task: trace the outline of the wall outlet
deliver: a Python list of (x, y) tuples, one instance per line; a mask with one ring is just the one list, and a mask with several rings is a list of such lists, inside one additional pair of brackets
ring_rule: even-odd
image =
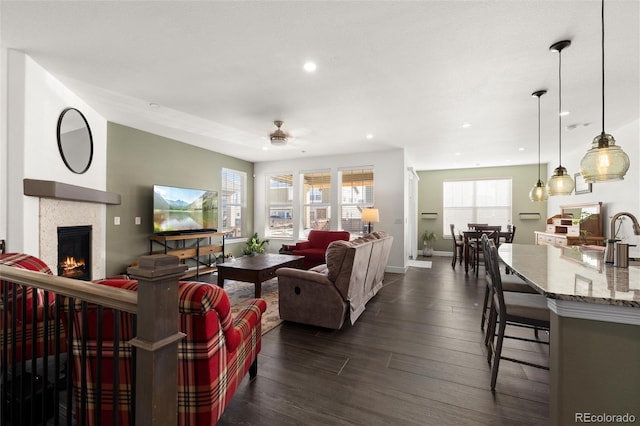
[(120, 225), (120, 217), (116, 216), (115, 218), (114, 216), (114, 225)]
[(135, 217), (134, 221), (135, 225), (140, 225), (141, 223), (141, 217)]

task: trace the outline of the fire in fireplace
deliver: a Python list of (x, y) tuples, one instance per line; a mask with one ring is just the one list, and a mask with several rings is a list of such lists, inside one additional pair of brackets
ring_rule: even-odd
[(92, 226), (74, 226), (70, 227), (58, 227), (58, 275), (64, 277), (82, 280), (91, 280), (91, 250)]

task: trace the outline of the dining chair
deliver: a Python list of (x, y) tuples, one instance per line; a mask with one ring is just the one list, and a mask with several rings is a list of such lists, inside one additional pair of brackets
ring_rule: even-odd
[[(489, 342), (487, 360), (491, 366), (491, 390), (495, 391), (500, 360), (505, 360), (537, 368), (549, 370), (548, 366), (503, 355), (503, 342), (506, 338), (549, 345), (549, 341), (538, 340), (538, 330), (550, 331), (550, 313), (545, 296), (538, 294), (512, 293), (503, 291), (497, 249), (493, 241), (487, 239), (487, 257), (486, 261), (491, 279), (491, 289), (492, 301), (489, 318), (488, 331)], [(535, 329), (535, 339), (505, 334), (507, 325)]]
[(501, 242), (508, 243), (513, 243), (513, 240), (515, 236), (516, 230), (516, 225), (512, 226), (510, 231), (506, 233), (503, 233), (503, 238)]
[(488, 223), (468, 223), (467, 226), (469, 230), (475, 230), (480, 226), (488, 226)]
[[(489, 238), (493, 240), (497, 247), (499, 244), (501, 226), (478, 225), (476, 228), (476, 234), (470, 241), (470, 246), (475, 274), (477, 278), (479, 274), (479, 268), (481, 261), (484, 266), (484, 259), (481, 238), (485, 233)], [(486, 273), (486, 266), (485, 271)]]
[[(511, 227), (511, 230), (505, 233), (501, 233), (500, 244), (505, 243), (513, 243), (513, 242), (515, 235), (516, 230), (516, 226), (515, 225)], [(506, 265), (505, 266), (505, 271), (506, 275), (511, 273), (511, 269)]]
[(451, 265), (454, 270), (455, 270), (456, 263), (459, 258), (459, 263), (462, 264), (463, 256), (464, 242), (460, 238), (456, 236), (455, 231), (455, 224), (450, 224), (451, 235), (453, 242), (453, 257)]

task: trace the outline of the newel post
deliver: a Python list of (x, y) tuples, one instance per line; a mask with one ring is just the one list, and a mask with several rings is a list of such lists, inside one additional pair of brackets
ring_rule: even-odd
[(129, 343), (137, 348), (136, 372), (135, 419), (137, 426), (151, 425), (156, 426), (173, 426), (177, 424), (178, 341), (185, 336), (179, 332), (178, 303), (178, 279), (186, 270), (186, 265), (180, 265), (177, 257), (168, 255), (150, 255), (139, 258), (139, 266), (127, 268), (128, 274), (134, 279), (138, 280), (138, 293), (137, 336)]

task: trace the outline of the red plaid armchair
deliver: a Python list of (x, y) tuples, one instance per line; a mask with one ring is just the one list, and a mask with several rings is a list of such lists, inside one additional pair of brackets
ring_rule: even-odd
[[(187, 335), (179, 344), (178, 355), (178, 425), (215, 425), (247, 372), (253, 377), (257, 374), (257, 356), (261, 348), (261, 318), (267, 303), (262, 299), (254, 299), (233, 318), (230, 309), (230, 302), (224, 290), (216, 286), (197, 282), (179, 282), (179, 330)], [(120, 425), (130, 425), (133, 415), (131, 406), (132, 383), (131, 347), (128, 342), (133, 336), (132, 315), (124, 313), (120, 315), (119, 335), (121, 340), (117, 346), (119, 353), (118, 374), (118, 413), (113, 413), (114, 385), (114, 354), (116, 347), (113, 341), (114, 312), (104, 308), (102, 332), (102, 350), (97, 346), (97, 306), (89, 306), (87, 320), (87, 359), (83, 364), (80, 354), (81, 348), (80, 336), (83, 330), (82, 315), (77, 304), (75, 311), (73, 327), (73, 380), (77, 407), (81, 407), (80, 392), (84, 375), (88, 398), (85, 411), (75, 413), (78, 419), (85, 417), (88, 425), (94, 425), (98, 416), (104, 424), (112, 424), (114, 415), (118, 416)], [(93, 281), (99, 284), (137, 291), (137, 282), (130, 280), (108, 279)], [(102, 378), (97, 378), (98, 352), (102, 359)], [(97, 406), (97, 392), (101, 394), (101, 406)]]
[[(59, 332), (61, 353), (65, 351), (66, 347), (64, 331), (61, 326), (58, 331), (54, 325), (53, 309), (51, 309), (55, 300), (55, 293), (49, 292), (46, 296), (46, 306), (44, 290), (19, 285), (4, 279), (0, 281), (0, 342), (4, 342), (4, 333), (7, 334), (7, 351), (9, 363), (32, 359), (35, 349), (35, 358), (44, 357), (46, 347), (46, 355), (53, 355), (55, 350), (55, 335)], [(42, 261), (31, 255), (19, 253), (0, 254), (0, 264), (18, 268), (52, 275), (51, 269)], [(45, 339), (44, 310), (48, 307), (50, 313), (48, 320), (48, 335)], [(36, 319), (36, 329), (32, 328), (34, 315)], [(33, 302), (34, 296), (36, 300), (35, 312)], [(13, 326), (14, 318), (16, 322), (15, 330)], [(26, 304), (22, 301), (26, 298)]]

